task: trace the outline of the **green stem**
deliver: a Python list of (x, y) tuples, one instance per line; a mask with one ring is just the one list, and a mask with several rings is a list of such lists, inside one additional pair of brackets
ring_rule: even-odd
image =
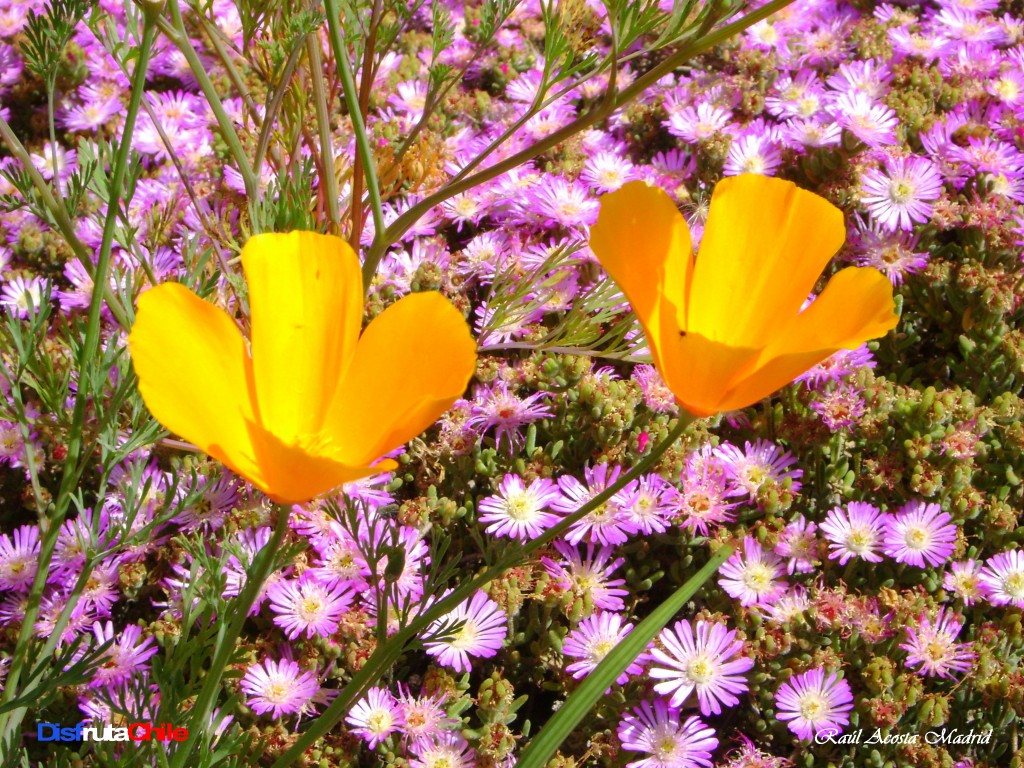
[(568, 125), (504, 160), (456, 182), (451, 182), (411, 207), (394, 221), (385, 231), (378, 229), (373, 243), (366, 256), (364, 275), (368, 273), (371, 278), (385, 250), (398, 240), (427, 212), (451, 197), (488, 181), (530, 160), (599, 122), (632, 100), (690, 58), (724, 41), (793, 2), (793, 0), (775, 0), (715, 32), (706, 35), (686, 46), (638, 78), (614, 98), (605, 100), (600, 106), (581, 116)]
[[(102, 240), (94, 275), (94, 287), (91, 299), (85, 336), (77, 362), (79, 389), (76, 396), (63, 473), (51, 517), (40, 521), (41, 542), (36, 576), (27, 599), (24, 617), (0, 704), (10, 701), (17, 693), (20, 676), (25, 664), (54, 550), (76, 486), (87, 461), (83, 433), (87, 407), (93, 393), (89, 392), (90, 377), (85, 373), (98, 357), (101, 335), (104, 292), (99, 286), (106, 285), (111, 258), (113, 237), (117, 221), (120, 198), (131, 150), (131, 139), (142, 99), (151, 51), (156, 32), (153, 14), (146, 12), (140, 51), (132, 76), (132, 88), (121, 139), (118, 146), (110, 182), (110, 193)], [(25, 714), (24, 708), (0, 715), (0, 745), (11, 744)]]
[(277, 518), (271, 538), (255, 557), (251, 569), (246, 576), (245, 585), (238, 598), (232, 602), (230, 618), (220, 616), (215, 652), (209, 670), (205, 672), (203, 685), (192, 709), (187, 726), (191, 734), (201, 735), (201, 738), (192, 738), (183, 743), (174, 754), (170, 764), (170, 768), (184, 768), (200, 739), (207, 746), (211, 735), (207, 726), (218, 694), (225, 669), (236, 648), (236, 644), (248, 615), (271, 571), (288, 526), (289, 510), (288, 505), (274, 505)]
[(324, 81), (319, 37), (315, 32), (306, 36), (306, 44), (312, 94), (319, 136), (321, 161), (323, 168), (321, 176), (332, 233), (341, 236), (341, 219), (337, 173), (335, 162), (334, 145), (331, 131), (330, 116)]
[(540, 536), (516, 547), (511, 547), (505, 555), (474, 578), (455, 588), (450, 594), (434, 603), (405, 627), (401, 629), (384, 644), (378, 646), (364, 665), (326, 709), (285, 753), (273, 764), (272, 768), (290, 768), (304, 752), (331, 729), (345, 714), (353, 703), (391, 667), (409, 644), (434, 622), (442, 618), (488, 583), (499, 577), (510, 568), (520, 565), (530, 556), (561, 536), (574, 524), (603, 504), (628, 484), (653, 468), (667, 450), (674, 444), (695, 419), (684, 411), (665, 439), (615, 482)]
[(161, 32), (171, 40), (184, 56), (208, 103), (242, 177), (248, 200), (252, 203), (257, 202), (260, 191), (259, 184), (232, 123), (204, 66), (190, 40), (181, 13), (178, 0), (168, 0), (167, 7), (170, 12), (173, 25), (162, 17), (158, 17), (157, 22)]
[[(339, 23), (340, 13), (337, 0), (325, 0), (325, 5), (331, 46), (342, 85), (345, 100), (355, 135), (358, 159), (362, 166), (375, 228), (375, 237), (385, 230), (380, 192), (373, 157), (365, 124), (358, 102), (358, 92)], [(368, 257), (363, 267), (363, 290), (367, 291), (376, 271), (377, 263)], [(358, 208), (354, 192), (351, 207), (354, 213)], [(353, 221), (353, 235), (359, 230), (357, 223)], [(358, 251), (359, 245), (358, 236), (352, 247)], [(354, 185), (357, 169), (353, 176), (353, 191)]]

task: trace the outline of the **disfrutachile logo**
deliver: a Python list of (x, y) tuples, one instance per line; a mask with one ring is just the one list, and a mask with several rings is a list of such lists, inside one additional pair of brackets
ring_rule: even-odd
[(65, 727), (58, 723), (49, 723), (39, 722), (37, 726), (37, 741), (42, 742), (98, 742), (111, 741), (118, 742), (169, 741), (185, 742), (188, 738), (188, 728), (178, 727), (171, 723), (131, 723), (126, 726), (114, 726), (110, 724), (88, 725), (83, 721), (72, 727)]

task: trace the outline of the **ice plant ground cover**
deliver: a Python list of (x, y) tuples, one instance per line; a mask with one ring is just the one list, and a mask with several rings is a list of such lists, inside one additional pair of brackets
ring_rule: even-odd
[[(0, 0), (0, 762), (4, 765), (540, 767), (1022, 766), (1024, 558), (1018, 522), (1024, 502), (1024, 8), (1019, 1), (863, 2), (391, 2), (27, 2)], [(749, 183), (748, 173), (787, 180), (838, 209), (846, 243), (803, 289), (803, 268), (765, 277), (783, 231), (814, 240), (822, 217), (772, 221), (773, 196), (725, 221), (710, 206), (715, 191)], [(793, 324), (823, 314), (825, 285), (851, 267), (887, 276), (899, 311), (855, 346), (837, 325), (869, 312), (859, 299), (793, 339), (848, 346), (789, 381), (766, 363), (779, 351), (780, 307), (808, 302)], [(685, 254), (684, 228), (697, 254), (734, 256), (746, 271), (711, 283), (629, 272), (669, 230), (673, 254)], [(189, 728), (186, 742), (48, 741), (46, 723), (99, 728), (145, 723)], [(363, 300), (355, 293), (356, 262), (324, 262), (347, 273), (345, 301), (306, 302), (321, 276), (313, 236), (268, 233), (323, 232), (335, 253), (344, 237), (361, 259)], [(464, 392), (437, 383), (462, 375), (444, 340), (470, 332), (477, 364)], [(195, 433), (235, 410), (248, 417), (229, 446)], [(135, 370), (127, 341), (137, 315), (157, 346)], [(172, 435), (147, 383), (154, 370), (178, 414)], [(448, 308), (420, 323), (386, 320), (422, 301)], [(150, 312), (162, 294), (191, 304), (173, 324)], [(630, 203), (609, 234), (598, 218), (632, 193), (656, 202)], [(309, 501), (327, 485), (380, 460), (382, 470)], [(324, 332), (316, 307), (332, 308), (349, 348)], [(296, 269), (259, 281), (249, 267), (294, 259)], [(237, 365), (245, 392), (210, 372)], [(233, 357), (209, 354), (216, 339), (231, 339)], [(690, 308), (667, 320), (665, 300)]]

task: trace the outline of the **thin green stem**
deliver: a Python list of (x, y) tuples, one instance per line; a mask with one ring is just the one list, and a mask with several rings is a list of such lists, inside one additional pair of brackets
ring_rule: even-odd
[(317, 33), (312, 33), (306, 36), (306, 45), (313, 101), (319, 137), (322, 168), (321, 178), (323, 185), (331, 233), (341, 235), (341, 218), (337, 172), (335, 164), (334, 144), (331, 131), (330, 114), (325, 87), (319, 37)]
[(251, 569), (246, 576), (245, 585), (238, 598), (232, 602), (230, 617), (221, 617), (214, 655), (209, 670), (205, 673), (203, 685), (192, 709), (188, 723), (189, 732), (203, 737), (190, 739), (182, 744), (174, 754), (170, 764), (171, 768), (185, 768), (196, 745), (201, 741), (207, 746), (211, 736), (208, 726), (211, 713), (220, 690), (224, 672), (233, 653), (245, 622), (272, 569), (288, 526), (289, 509), (288, 505), (274, 505), (277, 518), (271, 538), (255, 557)]
[[(363, 116), (358, 103), (358, 93), (339, 22), (340, 14), (337, 0), (325, 0), (330, 41), (342, 87), (344, 97), (355, 135), (358, 161), (362, 167), (375, 228), (375, 236), (385, 230), (380, 192), (372, 151)], [(377, 262), (371, 262), (369, 255), (363, 267), (363, 289), (367, 291), (377, 267)], [(355, 214), (357, 209), (354, 179), (359, 175), (357, 167), (353, 174), (353, 194), (351, 208)], [(357, 234), (352, 247), (358, 251), (359, 243)], [(360, 227), (353, 220), (353, 235)]]
[(167, 7), (171, 15), (171, 23), (161, 16), (156, 20), (161, 32), (171, 40), (184, 56), (212, 111), (227, 145), (242, 177), (248, 200), (252, 203), (257, 202), (260, 192), (259, 182), (254, 172), (231, 120), (227, 113), (205, 68), (190, 40), (181, 13), (178, 0), (168, 0)]
[(793, 2), (793, 0), (775, 0), (744, 16), (740, 19), (687, 45), (641, 76), (612, 99), (606, 99), (602, 104), (541, 140), (503, 160), (470, 176), (451, 182), (412, 206), (400, 216), (384, 231), (378, 230), (366, 257), (364, 275), (372, 264), (373, 271), (388, 247), (399, 239), (428, 211), (452, 197), (498, 176), (533, 159), (540, 154), (555, 147), (576, 134), (594, 125), (637, 97), (660, 79), (694, 56), (724, 41)]
[[(132, 76), (131, 92), (121, 139), (116, 152), (110, 183), (110, 193), (102, 239), (94, 275), (94, 288), (91, 299), (85, 336), (77, 361), (79, 389), (77, 393), (67, 444), (67, 455), (59, 488), (51, 517), (40, 519), (41, 540), (36, 576), (27, 599), (24, 617), (0, 704), (10, 701), (18, 691), (20, 676), (25, 664), (54, 550), (75, 489), (87, 460), (83, 433), (88, 403), (96, 393), (90, 392), (90, 377), (85, 373), (98, 357), (101, 335), (104, 292), (98, 287), (106, 284), (111, 259), (113, 238), (118, 216), (120, 197), (130, 157), (132, 135), (142, 99), (148, 66), (156, 33), (153, 14), (148, 12), (144, 16), (143, 34), (138, 58)], [(25, 710), (20, 708), (0, 716), (0, 745), (11, 744), (25, 714)]]
[(350, 706), (392, 666), (408, 645), (433, 623), (445, 616), (489, 582), (500, 576), (510, 568), (520, 565), (530, 556), (561, 536), (574, 524), (603, 504), (628, 484), (653, 468), (667, 450), (678, 440), (695, 418), (684, 412), (665, 439), (615, 482), (540, 536), (513, 548), (474, 578), (456, 587), (450, 594), (434, 603), (376, 649), (364, 665), (322, 714), (274, 764), (271, 768), (287, 768), (295, 764), (301, 754), (335, 725), (348, 710)]

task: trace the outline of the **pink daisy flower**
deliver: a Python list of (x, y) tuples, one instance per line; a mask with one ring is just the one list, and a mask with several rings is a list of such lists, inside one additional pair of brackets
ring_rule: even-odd
[(795, 676), (781, 686), (775, 696), (777, 719), (787, 722), (788, 728), (802, 740), (811, 740), (820, 734), (837, 735), (842, 732), (842, 727), (849, 724), (849, 713), (853, 707), (853, 697), (848, 683), (833, 673), (826, 675), (822, 669), (813, 669)]
[(652, 703), (645, 700), (627, 714), (619, 724), (617, 734), (623, 749), (635, 752), (646, 753), (649, 757), (628, 763), (625, 768), (708, 768), (712, 766), (711, 756), (719, 742), (714, 731), (696, 716), (691, 716), (681, 723), (679, 710), (670, 706), (659, 698)]
[(850, 558), (858, 558), (877, 563), (883, 559), (879, 552), (882, 545), (883, 533), (888, 516), (875, 506), (861, 502), (850, 502), (845, 510), (837, 506), (829, 511), (825, 522), (819, 526), (829, 543), (829, 559), (838, 559), (841, 565), (845, 565)]
[(540, 536), (543, 532), (558, 522), (559, 516), (545, 510), (561, 497), (558, 487), (551, 479), (537, 478), (527, 486), (519, 476), (507, 473), (499, 485), (497, 494), (482, 499), (478, 504), (479, 522), (487, 525), (486, 531), (492, 535), (512, 538), (524, 542)]
[(10, 590), (27, 593), (36, 575), (40, 547), (38, 527), (33, 525), (23, 525), (14, 530), (13, 534), (0, 534), (0, 590)]
[(437, 659), (439, 663), (458, 672), (469, 672), (472, 666), (469, 658), (489, 658), (495, 656), (503, 645), (507, 635), (507, 618), (501, 608), (482, 591), (478, 591), (469, 601), (462, 604), (450, 613), (429, 625), (426, 631), (427, 640), (423, 643), (427, 653)]
[(986, 561), (980, 575), (981, 583), (989, 590), (988, 601), (994, 605), (1011, 605), (1015, 607), (1024, 607), (1024, 550), (1012, 550), (994, 556)]
[(432, 739), (423, 739), (413, 744), (411, 750), (414, 755), (409, 761), (411, 768), (476, 768), (476, 754), (462, 735), (457, 732), (450, 731), (441, 733)]
[(658, 639), (665, 650), (656, 646), (649, 651), (653, 662), (648, 674), (653, 679), (662, 681), (653, 686), (658, 694), (671, 695), (670, 706), (680, 707), (695, 690), (702, 715), (720, 714), (723, 706), (730, 707), (739, 702), (738, 695), (749, 690), (744, 674), (754, 666), (753, 660), (742, 656), (732, 659), (743, 650), (743, 642), (736, 639), (736, 632), (728, 630), (724, 625), (698, 621), (694, 630), (688, 621), (683, 620), (659, 633)]
[(815, 535), (817, 527), (813, 522), (808, 522), (802, 515), (798, 514), (793, 521), (788, 524), (782, 533), (779, 542), (775, 548), (776, 553), (783, 557), (788, 559), (787, 570), (790, 575), (797, 573), (807, 573), (812, 571), (817, 557), (817, 539)]
[(801, 485), (799, 479), (803, 473), (801, 469), (789, 469), (798, 461), (791, 453), (766, 440), (759, 439), (752, 444), (747, 441), (742, 452), (738, 447), (728, 443), (724, 443), (713, 450), (713, 455), (718, 459), (732, 485), (730, 496), (745, 496), (754, 500), (762, 488), (771, 485), (779, 485), (789, 479), (793, 493), (800, 491)]
[(942, 178), (934, 164), (926, 158), (915, 156), (884, 159), (884, 170), (870, 169), (864, 173), (861, 180), (863, 195), (861, 199), (871, 215), (879, 225), (888, 230), (911, 230), (914, 224), (929, 221), (933, 208), (932, 203), (942, 195)]
[(971, 651), (972, 643), (957, 643), (956, 638), (963, 626), (963, 621), (957, 619), (940, 608), (934, 623), (924, 613), (918, 617), (919, 626), (915, 628), (910, 626), (906, 626), (907, 642), (899, 646), (908, 652), (907, 667), (920, 667), (918, 671), (923, 675), (951, 678), (954, 672), (961, 673), (969, 671), (977, 654)]
[[(583, 678), (595, 669), (600, 662), (632, 631), (634, 625), (630, 623), (623, 625), (622, 618), (619, 614), (608, 612), (599, 612), (584, 620), (566, 636), (563, 642), (562, 652), (566, 656), (580, 660), (567, 665), (566, 670), (576, 679)], [(639, 675), (643, 669), (642, 661), (644, 657), (642, 653), (639, 658), (634, 660), (616, 680), (619, 685), (625, 685), (632, 676)]]
[[(565, 537), (572, 545), (584, 541), (608, 545), (621, 544), (638, 531), (637, 527), (625, 510), (632, 501), (635, 485), (631, 484), (618, 492), (610, 499), (571, 525)], [(557, 479), (564, 497), (551, 504), (555, 510), (565, 515), (573, 513), (614, 482), (621, 472), (621, 468), (602, 463), (584, 469), (585, 485), (575, 477), (567, 475)]]
[(944, 575), (943, 588), (956, 594), (963, 602), (965, 606), (969, 606), (982, 599), (988, 597), (990, 590), (988, 586), (981, 578), (982, 564), (972, 558), (962, 562), (955, 562), (950, 564), (950, 572)]
[(541, 419), (553, 416), (552, 410), (539, 402), (548, 396), (546, 392), (539, 392), (522, 399), (510, 391), (507, 383), (500, 380), (491, 387), (479, 386), (475, 392), (471, 418), (466, 421), (466, 425), (477, 429), (482, 433), (495, 427), (495, 438), (498, 448), (507, 439), (510, 448), (514, 449), (524, 440), (518, 431), (521, 427)]
[(949, 514), (942, 511), (938, 504), (926, 504), (920, 501), (910, 501), (896, 514), (886, 521), (883, 544), (885, 554), (899, 562), (921, 567), (942, 565), (954, 551), (957, 529)]
[(295, 639), (303, 634), (310, 639), (315, 636), (328, 637), (337, 631), (339, 620), (352, 604), (355, 594), (341, 585), (327, 586), (308, 570), (297, 580), (281, 580), (270, 586), (267, 591), (272, 610), (275, 614), (274, 623), (283, 629), (290, 639)]
[(385, 688), (375, 687), (369, 690), (366, 696), (354, 705), (345, 719), (352, 728), (352, 732), (366, 742), (369, 749), (373, 749), (404, 725), (402, 710), (395, 698)]
[(296, 662), (289, 659), (285, 659), (279, 662), (269, 660), (250, 666), (240, 682), (240, 687), (247, 696), (246, 705), (257, 714), (268, 714), (275, 719), (287, 714), (294, 714), (306, 711), (311, 705), (314, 698), (320, 691), (319, 681), (312, 673), (301, 670)]
[(96, 621), (91, 628), (97, 646), (108, 642), (112, 642), (102, 656), (103, 661), (95, 667), (95, 671), (89, 682), (90, 687), (108, 687), (127, 682), (137, 675), (144, 673), (148, 670), (148, 660), (159, 652), (153, 636), (141, 641), (141, 628), (135, 625), (128, 625), (116, 636), (112, 621), (102, 622)]
[(561, 590), (575, 594), (589, 600), (597, 610), (618, 611), (624, 608), (623, 599), (629, 592), (621, 587), (626, 584), (624, 579), (612, 579), (610, 575), (625, 562), (623, 558), (612, 559), (614, 548), (610, 546), (598, 547), (591, 543), (586, 546), (586, 554), (582, 556), (574, 546), (564, 542), (555, 542), (555, 550), (564, 558), (557, 562), (545, 557), (540, 558), (542, 564)]
[(723, 564), (719, 571), (721, 577), (717, 583), (732, 597), (738, 599), (743, 606), (771, 603), (785, 592), (787, 585), (784, 579), (785, 568), (780, 558), (772, 552), (764, 550), (759, 542), (754, 537), (748, 536), (744, 539), (742, 552), (737, 551)]

